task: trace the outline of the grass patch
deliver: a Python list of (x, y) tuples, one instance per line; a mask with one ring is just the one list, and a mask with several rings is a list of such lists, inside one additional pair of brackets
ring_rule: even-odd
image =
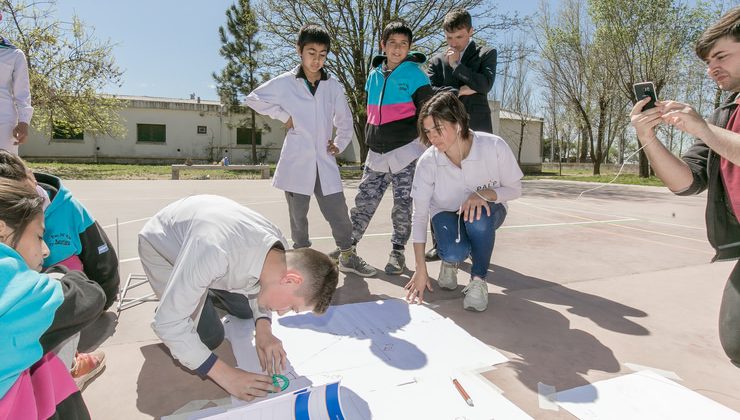
[[(171, 165), (100, 164), (72, 163), (61, 163), (55, 162), (45, 163), (25, 162), (35, 172), (42, 172), (57, 176), (66, 180), (166, 180), (171, 179)], [(209, 179), (261, 179), (261, 171), (200, 170), (180, 170), (180, 179), (198, 180)], [(361, 179), (362, 172), (357, 170), (342, 171), (342, 177), (346, 179)], [(275, 164), (271, 165), (274, 173)]]
[[(69, 180), (166, 180), (171, 179), (171, 165), (95, 164), (71, 163), (40, 163), (26, 162), (33, 171), (48, 173)], [(599, 176), (594, 176), (588, 169), (563, 169), (563, 176), (555, 172), (546, 172), (538, 174), (529, 174), (524, 177), (525, 180), (547, 179), (607, 183), (613, 179), (616, 173), (605, 173)], [(198, 180), (209, 179), (260, 179), (260, 171), (198, 170), (181, 170), (180, 179)], [(656, 186), (665, 185), (657, 177), (641, 178), (634, 174), (623, 174), (613, 183), (622, 184)], [(362, 177), (362, 170), (351, 169), (341, 171), (342, 178), (356, 180)], [(274, 172), (275, 165), (271, 165)]]

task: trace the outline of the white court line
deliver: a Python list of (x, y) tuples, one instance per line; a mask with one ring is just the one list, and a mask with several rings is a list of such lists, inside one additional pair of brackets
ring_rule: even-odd
[(613, 225), (626, 229), (630, 229), (643, 232), (650, 233), (662, 236), (671, 237), (691, 241), (699, 243), (706, 244), (708, 240), (704, 239), (699, 239), (691, 238), (679, 235), (670, 234), (652, 230), (637, 228), (638, 227), (619, 225)]
[[(639, 219), (632, 219), (626, 218), (624, 219), (618, 219), (599, 221), (595, 220), (591, 220), (580, 222), (569, 222), (555, 223), (537, 224), (525, 225), (501, 226), (498, 230), (503, 230), (524, 228), (543, 227), (569, 226), (580, 225), (605, 224), (609, 224), (623, 222), (637, 221)], [(374, 237), (391, 236), (392, 232), (387, 233), (382, 233), (366, 234), (362, 237)], [(323, 237), (311, 237), (310, 240), (324, 240), (333, 239), (332, 235)]]
[[(541, 224), (520, 225), (508, 226), (501, 226), (498, 230), (547, 227), (569, 226), (588, 225), (605, 224), (639, 230), (643, 230), (641, 229), (634, 228), (617, 224), (617, 223), (639, 221), (639, 219), (627, 218), (622, 219), (616, 219), (599, 221), (595, 220), (591, 220), (578, 222), (547, 223)], [(363, 235), (363, 238), (368, 237), (384, 237), (391, 236), (392, 232), (386, 233), (376, 233)], [(333, 240), (333, 236), (324, 236), (322, 237), (311, 237), (308, 239), (312, 241), (329, 240)], [(118, 261), (122, 263), (139, 260), (139, 257), (120, 260)], [(673, 235), (662, 234), (668, 236), (674, 236), (679, 238), (693, 240), (704, 244), (704, 241), (695, 240), (690, 238), (686, 238)], [(661, 242), (652, 241), (641, 238), (646, 241), (663, 245)], [(656, 232), (644, 230), (643, 231), (660, 234), (660, 232)], [(680, 247), (684, 249), (695, 251), (694, 249)], [(621, 236), (632, 237), (625, 235), (619, 235)]]
[[(557, 207), (558, 206), (539, 205), (539, 206), (526, 202), (526, 200), (519, 199), (514, 202), (530, 207), (541, 209), (547, 209), (568, 210), (570, 211), (588, 214), (593, 214), (601, 216), (618, 217), (628, 217), (626, 216), (610, 214), (597, 211), (592, 211), (580, 209)], [(637, 220), (641, 220), (645, 222), (657, 224), (661, 224), (678, 227), (696, 230), (704, 230), (705, 226), (691, 226), (667, 222), (664, 222), (646, 219), (635, 219)], [(566, 213), (560, 213), (558, 214), (570, 215)]]
[[(122, 225), (144, 221), (149, 219), (152, 217), (148, 217), (144, 218), (137, 219), (121, 222), (118, 223), (119, 226)], [(107, 225), (103, 226), (103, 229), (106, 229), (111, 228), (116, 226), (116, 224), (109, 224), (111, 225)]]
[(119, 263), (124, 263), (134, 261), (140, 260), (139, 256), (134, 258), (131, 258), (119, 260)]
[[(662, 236), (677, 238), (704, 244), (707, 241), (704, 239), (699, 239), (691, 238), (679, 235), (670, 234), (662, 232), (647, 229), (643, 229), (635, 227), (630, 226), (620, 225), (615, 224), (612, 226), (617, 226), (626, 229), (630, 229)], [(589, 220), (594, 220), (588, 218), (575, 215), (552, 210), (544, 207), (539, 207), (531, 204), (527, 204), (531, 207), (536, 208), (553, 213), (575, 218)], [(641, 219), (633, 219), (637, 221)]]
[(699, 227), (695, 226), (691, 226), (673, 223), (667, 222), (648, 220), (648, 222), (656, 224), (661, 224), (665, 225), (678, 227), (696, 230), (704, 230), (707, 229), (703, 226), (699, 226)]
[[(242, 203), (245, 205), (258, 205), (265, 204), (284, 203), (284, 200), (277, 200), (275, 201), (266, 201), (246, 203)], [(151, 218), (151, 216), (143, 218), (136, 219), (120, 222), (119, 221), (118, 226), (127, 224), (145, 221)], [(116, 224), (104, 225), (102, 229), (107, 229), (112, 228), (116, 226)]]

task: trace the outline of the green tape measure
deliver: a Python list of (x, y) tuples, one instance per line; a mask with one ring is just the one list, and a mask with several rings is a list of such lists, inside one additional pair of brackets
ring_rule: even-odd
[(290, 382), (288, 378), (286, 376), (279, 374), (275, 374), (271, 376), (273, 381), (274, 386), (279, 387), (281, 391), (282, 391), (286, 390), (289, 386)]

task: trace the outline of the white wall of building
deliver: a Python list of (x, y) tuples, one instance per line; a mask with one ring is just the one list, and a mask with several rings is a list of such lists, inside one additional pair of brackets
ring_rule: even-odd
[[(251, 160), (251, 144), (237, 144), (237, 127), (246, 120), (247, 115), (223, 113), (219, 101), (207, 101), (141, 97), (120, 97), (129, 105), (118, 112), (126, 131), (122, 138), (84, 133), (84, 140), (66, 140), (54, 139), (43, 133), (33, 130), (28, 141), (20, 149), (20, 155), (26, 158), (100, 162), (182, 162), (189, 158), (194, 161), (217, 161), (227, 154), (233, 163), (243, 163)], [(267, 162), (277, 161), (286, 131), (280, 122), (263, 117), (257, 114), (257, 128), (262, 130), (262, 142), (257, 147), (257, 157)], [(160, 124), (166, 126), (166, 141), (162, 143), (137, 141), (137, 124)], [(359, 149), (356, 139), (340, 157), (349, 161), (359, 161)], [(198, 133), (198, 126), (206, 126), (205, 133)]]
[(494, 133), (503, 138), (507, 143), (516, 157), (519, 150), (520, 134), (522, 130), (521, 123), (523, 117), (526, 122), (524, 129), (524, 135), (520, 161), (520, 165), (525, 172), (532, 171), (541, 171), (543, 148), (542, 129), (543, 131), (543, 119), (530, 116), (523, 116), (515, 112), (501, 109), (499, 101), (488, 101), (492, 111), (492, 118)]
[[(219, 101), (202, 101), (198, 99), (178, 99), (124, 96), (118, 96), (128, 104), (118, 112), (127, 132), (120, 138), (84, 133), (84, 140), (66, 140), (52, 139), (40, 132), (32, 130), (29, 140), (20, 148), (20, 155), (25, 158), (51, 160), (97, 162), (181, 163), (189, 159), (195, 163), (217, 161), (227, 154), (232, 164), (251, 162), (251, 144), (237, 144), (237, 127), (246, 123), (247, 115), (225, 113)], [(273, 163), (278, 160), (286, 131), (281, 122), (257, 115), (257, 128), (262, 130), (262, 144), (257, 146), (258, 160)], [(540, 170), (542, 161), (542, 119), (528, 116), (521, 162), (525, 170)], [(500, 109), (499, 101), (489, 101), (494, 132), (505, 139), (516, 155), (517, 151), (521, 118), (518, 114)], [(162, 143), (137, 141), (137, 124), (160, 124), (166, 126), (166, 141)], [(338, 158), (348, 162), (358, 162), (360, 158), (359, 142), (355, 139)], [(206, 126), (205, 133), (198, 133), (198, 126)]]

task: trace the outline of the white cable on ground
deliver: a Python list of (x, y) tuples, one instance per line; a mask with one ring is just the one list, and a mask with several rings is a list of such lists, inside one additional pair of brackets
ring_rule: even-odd
[(583, 195), (587, 193), (604, 187), (615, 182), (620, 175), (624, 167), (629, 160), (643, 149), (657, 140), (657, 138), (652, 141), (641, 147), (627, 158), (625, 159), (616, 176), (609, 182), (590, 189), (584, 191), (580, 193), (577, 199), (580, 199)]

